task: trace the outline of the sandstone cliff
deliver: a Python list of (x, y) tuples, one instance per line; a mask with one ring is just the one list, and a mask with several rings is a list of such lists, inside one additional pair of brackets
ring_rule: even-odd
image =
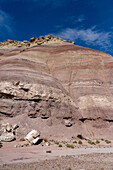
[(88, 137), (96, 138), (101, 137), (107, 137), (112, 138), (113, 122), (113, 60), (112, 56), (106, 53), (75, 45), (74, 42), (70, 43), (67, 42), (58, 37), (53, 37), (51, 35), (43, 37), (35, 38), (36, 37), (31, 38), (29, 42), (27, 41), (21, 42), (9, 40), (2, 43), (0, 43), (0, 122), (13, 122), (19, 124), (20, 128), (18, 130), (18, 137), (27, 134), (25, 133), (34, 128), (40, 130), (44, 136), (45, 135), (67, 137), (75, 136), (78, 134), (82, 134)]

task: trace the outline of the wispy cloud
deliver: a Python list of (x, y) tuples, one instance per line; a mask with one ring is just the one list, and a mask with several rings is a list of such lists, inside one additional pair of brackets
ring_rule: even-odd
[(83, 22), (85, 20), (85, 16), (83, 15), (81, 15), (79, 16), (77, 21), (79, 22)]
[(8, 14), (5, 12), (1, 10), (0, 11), (0, 38), (2, 38), (8, 35), (11, 35), (13, 32), (11, 25), (12, 23), (12, 17)]
[(70, 15), (66, 17), (65, 16), (64, 22), (63, 20), (64, 26), (65, 26), (70, 24), (72, 28), (73, 27), (78, 26), (79, 25), (80, 27), (82, 22), (82, 24), (86, 22), (83, 22), (88, 18), (83, 14), (79, 15)]
[(102, 49), (107, 50), (112, 46), (111, 39), (112, 37), (113, 39), (113, 35), (112, 32), (106, 32), (99, 30), (98, 30), (94, 27), (86, 29), (81, 28), (83, 29), (80, 29), (76, 28), (78, 29), (67, 28), (58, 33), (58, 35), (64, 39), (70, 40), (69, 39), (76, 41), (82, 41), (86, 44), (88, 45), (97, 46), (101, 48)]

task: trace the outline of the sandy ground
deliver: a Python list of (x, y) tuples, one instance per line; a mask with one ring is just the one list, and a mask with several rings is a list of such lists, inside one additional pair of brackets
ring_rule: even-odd
[(40, 161), (36, 162), (28, 163), (19, 163), (9, 164), (5, 164), (1, 166), (0, 165), (0, 170), (14, 170), (12, 169), (19, 170), (113, 170), (113, 154), (100, 154), (94, 153), (96, 154), (89, 154), (73, 156), (68, 156), (59, 158), (59, 156), (57, 159), (45, 160)]
[[(0, 170), (14, 170), (12, 169), (21, 170), (71, 170), (113, 170), (113, 149), (112, 145), (102, 146), (104, 145), (92, 146), (87, 146), (83, 145), (81, 146), (77, 146), (73, 149), (67, 148), (63, 146), (62, 148), (61, 148), (56, 145), (44, 146), (38, 145), (34, 146), (20, 147), (16, 148), (14, 147), (17, 142), (12, 142), (10, 143), (5, 143), (3, 147), (3, 148), (0, 149)], [(51, 153), (47, 153), (48, 150)]]

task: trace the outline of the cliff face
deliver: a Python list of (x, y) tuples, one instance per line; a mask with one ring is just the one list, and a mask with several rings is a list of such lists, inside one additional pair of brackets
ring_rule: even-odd
[(18, 131), (18, 136), (23, 135), (32, 128), (39, 129), (44, 135), (61, 136), (75, 136), (80, 133), (88, 137), (112, 137), (113, 123), (113, 58), (109, 54), (102, 52), (74, 45), (74, 44), (65, 42), (61, 40), (55, 41), (47, 41), (40, 45), (35, 44), (30, 46), (14, 47), (10, 47), (5, 45), (0, 48), (0, 116), (1, 122), (14, 122), (19, 124), (20, 128)]

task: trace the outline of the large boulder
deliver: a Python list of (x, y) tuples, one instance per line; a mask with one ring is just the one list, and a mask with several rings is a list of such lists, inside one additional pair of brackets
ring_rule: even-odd
[(16, 123), (13, 127), (12, 124), (8, 123), (7, 124), (3, 124), (1, 125), (0, 134), (0, 141), (4, 142), (8, 142), (12, 141), (16, 139), (15, 132), (15, 131), (18, 127), (18, 126)]
[(3, 133), (0, 137), (0, 141), (5, 142), (10, 142), (14, 140), (15, 140), (15, 136), (13, 132), (9, 132), (11, 133)]
[(31, 131), (26, 135), (25, 140), (27, 140), (29, 143), (34, 144), (35, 144), (39, 141), (40, 137), (40, 132), (37, 131), (37, 130), (33, 130)]

